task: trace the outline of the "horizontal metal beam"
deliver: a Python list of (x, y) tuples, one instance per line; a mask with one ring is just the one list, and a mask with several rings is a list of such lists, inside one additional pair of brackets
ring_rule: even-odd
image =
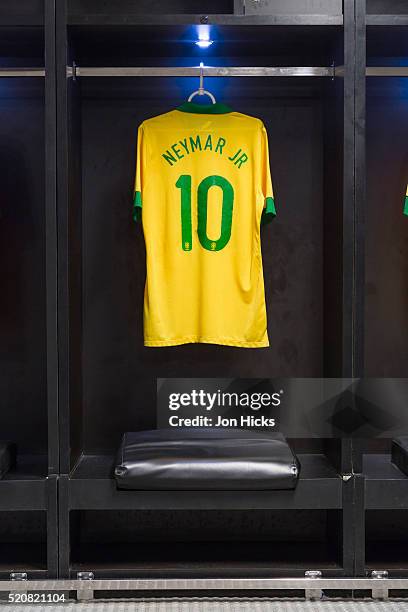
[(403, 67), (366, 67), (366, 76), (371, 77), (371, 76), (386, 77), (408, 77), (408, 66)]
[(35, 68), (24, 68), (20, 69), (14, 68), (2, 68), (0, 71), (0, 78), (3, 77), (45, 77), (45, 69)]
[(367, 14), (366, 19), (366, 26), (388, 26), (391, 28), (394, 26), (408, 26), (408, 14), (397, 15), (389, 14)]
[[(203, 67), (203, 75), (209, 77), (327, 77), (344, 76), (344, 68), (340, 66), (320, 67), (234, 67)], [(200, 67), (77, 67), (67, 67), (67, 77), (85, 77), (200, 77)], [(408, 65), (398, 67), (366, 67), (366, 77), (408, 77)], [(1, 68), (0, 73), (0, 78), (21, 77), (46, 77), (45, 69), (37, 68)]]
[(309, 14), (242, 15), (222, 14), (163, 14), (125, 13), (121, 11), (115, 14), (101, 13), (96, 14), (82, 13), (73, 13), (68, 15), (68, 25), (105, 26), (149, 26), (153, 25), (160, 26), (173, 26), (201, 24), (244, 27), (249, 26), (261, 27), (270, 26), (343, 26), (343, 15)]
[(384, 587), (389, 590), (408, 590), (408, 578), (325, 578), (320, 578), (168, 578), (131, 579), (55, 580), (19, 580), (0, 581), (0, 591), (72, 591), (76, 590), (85, 591), (107, 590), (111, 591), (138, 590), (148, 591), (195, 590), (211, 591), (218, 590), (312, 590), (377, 590)]
[[(67, 67), (67, 76), (86, 77), (200, 77), (200, 67), (86, 67), (76, 66), (73, 68)], [(334, 67), (223, 67), (215, 67), (205, 66), (202, 70), (204, 77), (335, 77)]]

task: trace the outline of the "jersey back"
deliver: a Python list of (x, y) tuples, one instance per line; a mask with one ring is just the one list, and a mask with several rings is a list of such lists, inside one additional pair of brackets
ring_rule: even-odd
[(269, 346), (267, 324), (259, 226), (276, 215), (269, 166), (267, 132), (259, 119), (235, 112), (222, 104), (208, 105), (186, 103), (177, 109), (147, 120), (140, 125), (138, 132), (134, 209), (135, 218), (141, 217), (146, 246), (147, 270), (144, 303), (144, 331), (145, 345), (158, 347), (200, 342), (251, 348)]

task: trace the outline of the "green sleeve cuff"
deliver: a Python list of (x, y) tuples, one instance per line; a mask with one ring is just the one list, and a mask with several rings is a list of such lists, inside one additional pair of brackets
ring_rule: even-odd
[(276, 211), (275, 207), (274, 198), (268, 196), (265, 200), (265, 206), (262, 213), (261, 221), (261, 225), (264, 225), (268, 223), (274, 219), (276, 215)]
[(140, 221), (142, 217), (142, 202), (141, 193), (140, 191), (136, 191), (134, 195), (133, 212), (133, 220), (136, 222)]
[(408, 216), (408, 194), (405, 198), (404, 208), (403, 213)]

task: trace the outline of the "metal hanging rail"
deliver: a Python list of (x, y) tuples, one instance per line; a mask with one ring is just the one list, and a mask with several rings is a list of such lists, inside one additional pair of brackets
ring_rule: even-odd
[(45, 77), (45, 69), (39, 68), (0, 68), (0, 78), (3, 77)]
[[(319, 67), (220, 67), (204, 66), (203, 71), (204, 76), (213, 77), (326, 77), (333, 78), (337, 76), (344, 76), (344, 68), (341, 66)], [(67, 66), (67, 77), (75, 77), (193, 77), (200, 77), (200, 67), (83, 67), (75, 66)], [(366, 67), (366, 77), (408, 77), (408, 66), (401, 67)], [(0, 68), (0, 78), (21, 77), (45, 77), (46, 73), (44, 68)]]
[(396, 77), (408, 77), (408, 66), (403, 67), (366, 67), (366, 76), (391, 77), (395, 76)]
[[(83, 67), (74, 65), (73, 67), (67, 67), (67, 77), (78, 77), (200, 77), (200, 67)], [(335, 75), (335, 66), (325, 67), (223, 67), (203, 66), (203, 72), (204, 76), (209, 77), (328, 77), (333, 78)]]

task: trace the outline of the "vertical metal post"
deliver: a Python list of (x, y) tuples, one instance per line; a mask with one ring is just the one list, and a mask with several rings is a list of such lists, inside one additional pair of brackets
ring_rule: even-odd
[[(355, 66), (354, 85), (355, 97), (354, 120), (354, 252), (353, 307), (353, 376), (357, 378), (364, 376), (364, 354), (365, 308), (364, 300), (365, 288), (365, 233), (366, 165), (365, 155), (366, 137), (365, 133), (366, 115), (366, 0), (355, 0)], [(366, 545), (365, 522), (365, 480), (362, 474), (363, 468), (363, 446), (360, 440), (353, 440), (352, 451), (354, 470), (361, 474), (355, 478), (353, 499), (354, 505), (354, 576), (365, 576), (365, 553)]]
[(343, 314), (342, 321), (343, 328), (342, 337), (342, 376), (348, 378), (353, 377), (353, 320), (354, 256), (354, 200), (355, 196), (354, 183), (354, 165), (355, 143), (354, 117), (355, 53), (354, 0), (344, 0), (344, 153), (343, 162), (344, 166), (343, 189), (343, 257), (342, 310)]
[(55, 474), (59, 473), (59, 443), (58, 420), (58, 360), (57, 337), (57, 223), (56, 200), (57, 185), (56, 170), (56, 93), (55, 30), (55, 0), (45, 0), (44, 30), (45, 44), (45, 179), (46, 267), (46, 322), (47, 344), (47, 393), (48, 415), (48, 474)]
[(47, 514), (47, 569), (48, 578), (58, 578), (58, 492), (58, 475), (49, 475), (46, 482)]
[(347, 576), (351, 576), (353, 572), (354, 560), (354, 506), (353, 502), (354, 488), (354, 475), (349, 474), (343, 475), (342, 492), (342, 498), (343, 514), (341, 538), (342, 544), (342, 564), (344, 571)]
[(244, 15), (245, 13), (245, 0), (234, 0), (234, 15)]
[(365, 522), (365, 480), (362, 474), (356, 475), (354, 485), (354, 558), (354, 576), (365, 577), (365, 551), (366, 545)]
[(68, 476), (61, 476), (58, 481), (58, 505), (59, 527), (59, 577), (63, 579), (70, 579), (70, 561), (71, 553), (70, 548), (71, 544), (70, 539), (70, 519), (69, 496), (69, 489)]
[(365, 280), (365, 222), (366, 188), (365, 132), (366, 124), (366, 0), (355, 0), (355, 119), (355, 202), (354, 259), (354, 305), (353, 328), (353, 376), (360, 377), (364, 375), (364, 336), (365, 306), (364, 302)]
[[(343, 376), (357, 377), (362, 375), (363, 354), (364, 312), (363, 294), (364, 290), (363, 195), (365, 186), (364, 165), (365, 136), (364, 131), (365, 99), (365, 0), (344, 0), (344, 190), (343, 227)], [(364, 478), (360, 475), (362, 468), (361, 446), (353, 440), (343, 440), (343, 453), (347, 448), (348, 461), (353, 477), (349, 483), (343, 483), (343, 553), (347, 573), (360, 573), (364, 564)]]
[(57, 98), (57, 167), (58, 237), (58, 349), (59, 357), (58, 372), (59, 380), (58, 393), (59, 415), (60, 449), (60, 473), (68, 473), (70, 466), (70, 455), (69, 440), (70, 436), (69, 401), (69, 294), (68, 213), (68, 128), (67, 122), (68, 112), (68, 86), (66, 74), (67, 56), (66, 0), (59, 0), (56, 5), (56, 76)]
[[(82, 373), (81, 347), (82, 337), (82, 260), (81, 146), (80, 129), (81, 131), (79, 88), (78, 82), (67, 78), (67, 65), (72, 65), (67, 27), (67, 11), (66, 0), (60, 0), (56, 5), (57, 138), (57, 145), (58, 263), (58, 370), (59, 382), (58, 387), (60, 450), (60, 473), (68, 474), (72, 463), (81, 451)], [(71, 408), (76, 410), (75, 418), (71, 418)]]
[[(352, 362), (352, 319), (353, 297), (353, 256), (354, 234), (354, 64), (355, 58), (354, 0), (344, 0), (343, 5), (344, 54), (343, 113), (344, 128), (343, 141), (343, 204), (342, 227), (342, 370), (342, 376), (351, 378), (353, 369)], [(342, 485), (342, 563), (345, 571), (349, 573), (354, 562), (354, 554), (352, 548), (353, 536), (353, 517), (352, 482), (345, 480)], [(341, 440), (342, 466), (343, 471), (351, 472), (351, 439)]]

